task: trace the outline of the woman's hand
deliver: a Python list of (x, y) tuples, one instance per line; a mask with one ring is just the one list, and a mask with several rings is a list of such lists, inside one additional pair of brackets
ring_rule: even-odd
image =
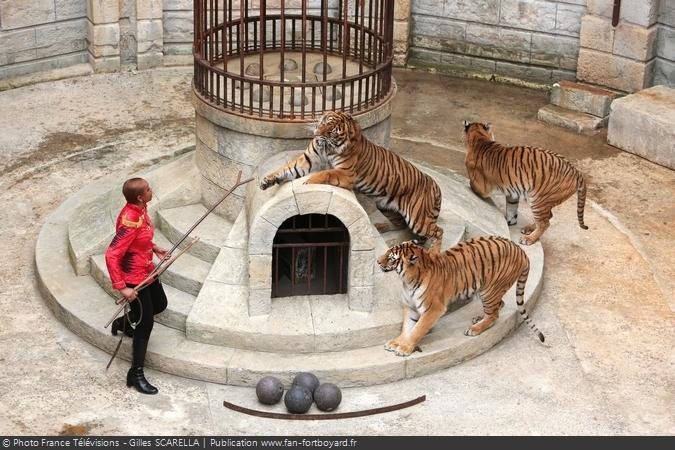
[(161, 259), (165, 259), (168, 255), (168, 251), (165, 249), (161, 247), (154, 245), (153, 247), (153, 251), (157, 256), (157, 257)]
[(138, 293), (135, 289), (128, 287), (124, 287), (126, 288), (119, 289), (119, 291), (128, 302), (131, 302), (137, 299), (138, 295)]

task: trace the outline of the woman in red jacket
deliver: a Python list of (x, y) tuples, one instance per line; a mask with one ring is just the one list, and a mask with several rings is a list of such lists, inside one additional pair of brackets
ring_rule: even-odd
[(153, 316), (165, 310), (167, 305), (167, 299), (160, 282), (157, 278), (147, 287), (139, 291), (134, 290), (136, 286), (145, 279), (154, 268), (153, 254), (163, 259), (168, 251), (153, 244), (154, 228), (147, 210), (147, 203), (152, 200), (152, 190), (147, 181), (141, 178), (132, 178), (125, 182), (122, 190), (127, 203), (121, 211), (116, 222), (116, 233), (105, 254), (106, 263), (113, 287), (118, 290), (130, 303), (131, 310), (129, 315), (131, 321), (138, 322), (133, 331), (128, 323), (124, 325), (124, 316), (113, 321), (112, 332), (115, 336), (118, 330), (123, 329), (127, 335), (133, 336), (132, 364), (127, 376), (127, 387), (133, 386), (140, 392), (146, 394), (155, 394), (159, 391), (146, 380), (143, 369), (147, 346), (154, 322)]

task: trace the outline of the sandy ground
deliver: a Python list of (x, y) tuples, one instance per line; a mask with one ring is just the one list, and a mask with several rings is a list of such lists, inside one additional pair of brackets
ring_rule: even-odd
[(191, 68), (172, 68), (135, 73), (99, 75), (51, 82), (0, 92), (0, 239), (0, 307), (4, 313), (0, 323), (0, 434), (91, 434), (342, 435), (556, 435), (675, 434), (675, 204), (675, 172), (606, 145), (604, 133), (591, 137), (580, 136), (536, 122), (536, 109), (547, 103), (546, 92), (412, 71), (395, 71), (399, 88), (392, 119), (392, 146), (399, 154), (463, 172), (462, 119), (491, 121), (500, 142), (544, 146), (568, 156), (588, 176), (590, 188), (586, 211), (587, 232), (578, 228), (573, 199), (554, 210), (553, 224), (542, 240), (546, 257), (543, 291), (533, 317), (551, 347), (541, 346), (524, 327), (478, 358), (432, 375), (386, 385), (344, 390), (342, 409), (347, 411), (358, 405), (384, 406), (427, 394), (427, 402), (408, 409), (372, 417), (325, 422), (290, 422), (250, 417), (223, 408), (222, 400), (251, 404), (253, 389), (198, 382), (148, 370), (148, 378), (161, 389), (158, 396), (142, 396), (123, 385), (128, 363), (117, 361), (105, 372), (108, 355), (78, 338), (53, 317), (37, 289), (34, 261), (34, 243), (46, 215), (85, 184), (114, 172), (122, 178), (169, 158), (193, 145), (193, 110), (189, 100)]

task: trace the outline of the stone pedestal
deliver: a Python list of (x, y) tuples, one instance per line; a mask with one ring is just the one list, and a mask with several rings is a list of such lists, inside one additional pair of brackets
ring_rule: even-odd
[[(257, 166), (278, 153), (292, 150), (300, 154), (306, 147), (313, 135), (313, 124), (304, 122), (280, 122), (236, 115), (214, 107), (193, 90), (193, 103), (196, 113), (196, 161), (202, 176), (201, 184), (203, 203), (209, 207), (216, 203), (235, 182), (238, 171), (242, 170), (242, 179), (253, 176)], [(381, 105), (374, 109), (355, 116), (368, 138), (375, 143), (388, 147), (390, 130), (391, 101), (395, 94), (395, 89)], [(222, 204), (216, 208), (215, 212), (232, 221), (236, 220), (245, 198), (244, 187), (240, 187)]]

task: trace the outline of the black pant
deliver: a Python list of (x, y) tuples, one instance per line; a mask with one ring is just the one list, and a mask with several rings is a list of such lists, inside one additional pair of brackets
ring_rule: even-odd
[[(154, 323), (154, 315), (158, 314), (165, 310), (167, 306), (167, 299), (162, 286), (159, 280), (155, 280), (153, 283), (138, 292), (138, 298), (134, 301), (130, 303), (131, 310), (129, 315), (132, 322), (138, 322), (134, 331), (133, 342), (133, 346), (132, 367), (142, 367), (144, 363), (147, 346)], [(128, 285), (128, 287), (134, 287), (137, 285)]]

